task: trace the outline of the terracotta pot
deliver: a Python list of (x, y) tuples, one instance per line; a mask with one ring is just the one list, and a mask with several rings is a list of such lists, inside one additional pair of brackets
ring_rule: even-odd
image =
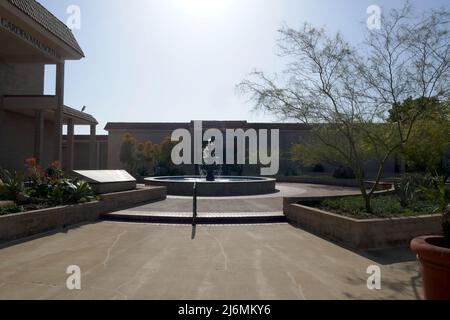
[(411, 249), (416, 253), (421, 264), (421, 267), (425, 298), (428, 300), (450, 300), (450, 248), (444, 245), (444, 238), (441, 236), (422, 236), (412, 240), (411, 245)]

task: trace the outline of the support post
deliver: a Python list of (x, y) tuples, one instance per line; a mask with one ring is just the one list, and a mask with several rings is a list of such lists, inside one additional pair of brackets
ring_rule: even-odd
[(196, 226), (196, 221), (198, 213), (197, 212), (197, 205), (198, 189), (198, 185), (195, 181), (194, 183), (193, 190), (193, 217), (192, 226)]
[(5, 119), (4, 104), (4, 96), (2, 95), (0, 95), (0, 135), (2, 135), (3, 123)]
[(91, 124), (90, 127), (90, 146), (89, 150), (90, 162), (90, 169), (93, 170), (97, 169), (97, 150), (96, 131), (96, 124)]
[(67, 122), (67, 167), (66, 167), (69, 172), (73, 171), (74, 167), (74, 126), (73, 119), (68, 119)]
[(44, 125), (45, 127), (44, 119), (44, 111), (42, 110), (36, 110), (35, 113), (35, 132), (34, 153), (34, 157), (35, 157), (38, 164), (42, 164), (43, 159), (44, 147)]
[(54, 123), (55, 127), (54, 158), (53, 160), (62, 162), (62, 153), (63, 117), (64, 95), (64, 85), (65, 63), (58, 63), (56, 67), (56, 89), (55, 91), (57, 99), (57, 108), (55, 112), (55, 118)]

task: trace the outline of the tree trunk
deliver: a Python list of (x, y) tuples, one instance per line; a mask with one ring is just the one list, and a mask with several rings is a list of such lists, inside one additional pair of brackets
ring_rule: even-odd
[(363, 196), (365, 204), (365, 208), (367, 213), (373, 213), (372, 211), (371, 200), (371, 196), (368, 194), (364, 194)]
[(363, 199), (364, 199), (365, 208), (367, 213), (372, 213), (371, 198), (371, 193), (368, 193), (365, 185), (364, 176), (364, 172), (363, 170), (360, 166), (356, 167), (356, 165), (353, 169), (355, 173)]

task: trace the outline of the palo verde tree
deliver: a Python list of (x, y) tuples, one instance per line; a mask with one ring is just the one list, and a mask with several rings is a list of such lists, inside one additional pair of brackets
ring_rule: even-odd
[(422, 105), (427, 104), (428, 108), (419, 116), (407, 142), (400, 148), (399, 153), (405, 161), (408, 167), (408, 171), (428, 173), (434, 175), (450, 175), (450, 169), (444, 158), (449, 156), (450, 146), (450, 103), (440, 103), (434, 99), (430, 99), (424, 102), (422, 98), (418, 100), (407, 99), (402, 105), (397, 108), (392, 110), (390, 120), (397, 121), (397, 117), (403, 112), (410, 112), (416, 108), (420, 108)]
[[(372, 212), (371, 199), (382, 176), (387, 161), (408, 141), (415, 123), (423, 111), (427, 109), (429, 100), (419, 98), (432, 98), (438, 101), (448, 98), (450, 59), (449, 12), (444, 9), (417, 15), (408, 3), (400, 10), (393, 10), (382, 16), (381, 29), (368, 31), (364, 42), (357, 47), (350, 45), (339, 32), (332, 36), (323, 29), (306, 24), (298, 30), (286, 26), (279, 30), (279, 47), (281, 55), (286, 61), (286, 68), (281, 74), (268, 75), (257, 70), (238, 86), (255, 102), (255, 107), (266, 111), (286, 120), (293, 120), (311, 125), (315, 140), (320, 142), (324, 154), (340, 160), (353, 169), (365, 202), (367, 212)], [(377, 166), (374, 188), (368, 188), (364, 182), (365, 172), (364, 165), (368, 159), (376, 160)], [(408, 97), (422, 103), (419, 107), (407, 112), (399, 112), (394, 121), (390, 118)]]

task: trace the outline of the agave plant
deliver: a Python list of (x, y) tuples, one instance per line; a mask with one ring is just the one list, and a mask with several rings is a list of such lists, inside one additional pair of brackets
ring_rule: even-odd
[(71, 200), (75, 203), (82, 203), (91, 201), (95, 199), (95, 194), (91, 187), (87, 182), (79, 180), (80, 181), (74, 181), (73, 185), (75, 189), (72, 189)]
[(22, 193), (23, 194), (25, 189), (23, 181), (23, 176), (19, 173), (12, 173), (7, 170), (3, 169), (0, 172), (0, 198), (7, 200), (16, 201)]
[(395, 191), (398, 198), (402, 207), (407, 207), (416, 199), (418, 190), (425, 185), (426, 185), (425, 178), (417, 175), (406, 175), (401, 177), (401, 179), (394, 184)]
[(51, 190), (48, 195), (47, 201), (54, 205), (71, 204), (82, 203), (91, 201), (95, 199), (95, 195), (92, 189), (88, 183), (84, 181), (67, 179), (62, 179), (57, 181), (58, 182), (51, 186)]

